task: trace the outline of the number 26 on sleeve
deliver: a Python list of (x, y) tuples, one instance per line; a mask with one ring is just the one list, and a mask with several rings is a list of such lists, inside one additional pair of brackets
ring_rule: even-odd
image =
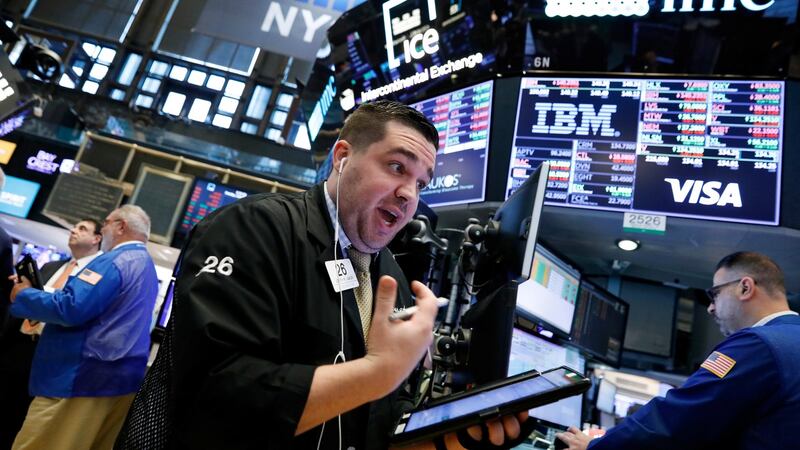
[(232, 274), (234, 261), (232, 257), (227, 256), (220, 259), (215, 256), (210, 256), (205, 259), (204, 265), (195, 276), (196, 277), (203, 273), (209, 273), (211, 274), (218, 273), (225, 276), (229, 276)]

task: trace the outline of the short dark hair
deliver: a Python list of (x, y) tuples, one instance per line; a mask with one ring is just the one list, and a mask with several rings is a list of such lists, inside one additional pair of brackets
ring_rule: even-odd
[(78, 221), (81, 222), (87, 222), (91, 223), (94, 227), (94, 234), (98, 235), (102, 235), (101, 228), (102, 228), (102, 224), (97, 220), (92, 218), (85, 218)]
[(98, 220), (91, 218), (83, 218), (78, 223), (82, 222), (86, 222), (91, 223), (94, 227), (94, 232), (93, 230), (94, 235), (99, 235), (101, 238), (97, 245), (98, 249), (102, 248), (102, 231), (101, 233), (102, 224)]
[(777, 263), (767, 256), (756, 252), (744, 251), (733, 253), (721, 259), (717, 265), (715, 272), (721, 269), (735, 271), (752, 277), (760, 285), (773, 295), (785, 295), (786, 291), (785, 289), (783, 273)]
[(386, 133), (386, 122), (396, 121), (417, 131), (438, 150), (439, 137), (438, 132), (430, 120), (423, 114), (416, 109), (395, 101), (382, 100), (371, 103), (365, 103), (359, 106), (346, 120), (339, 137), (351, 143), (355, 149), (365, 149), (370, 145), (383, 139)]

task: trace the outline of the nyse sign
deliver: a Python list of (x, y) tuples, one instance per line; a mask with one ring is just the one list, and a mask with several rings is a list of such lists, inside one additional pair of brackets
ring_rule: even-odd
[(292, 56), (309, 61), (313, 61), (325, 38), (327, 28), (346, 10), (364, 1), (354, 0), (344, 1), (336, 0), (311, 2), (299, 0), (237, 0), (234, 7), (226, 0), (208, 0), (193, 31), (262, 48), (277, 53)]

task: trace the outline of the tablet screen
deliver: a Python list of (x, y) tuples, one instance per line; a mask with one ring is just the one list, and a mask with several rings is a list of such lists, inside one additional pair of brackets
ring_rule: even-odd
[(528, 397), (558, 387), (544, 376), (538, 376), (520, 382), (504, 386), (446, 403), (424, 410), (413, 413), (409, 419), (404, 431), (406, 432), (433, 425), (446, 420), (462, 417), (482, 410), (514, 401), (524, 397)]

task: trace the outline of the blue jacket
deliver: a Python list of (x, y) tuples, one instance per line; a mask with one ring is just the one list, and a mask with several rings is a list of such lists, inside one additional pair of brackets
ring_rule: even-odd
[(76, 276), (70, 278), (62, 290), (50, 293), (31, 288), (20, 291), (11, 307), (12, 315), (43, 321), (47, 323), (36, 350), (33, 363), (29, 388), (31, 395), (53, 397), (91, 397), (124, 395), (137, 391), (144, 376), (150, 345), (149, 331), (158, 285), (154, 264), (143, 244), (130, 242), (96, 258)]
[(616, 449), (620, 450), (679, 449), (781, 449), (798, 448), (797, 437), (793, 432), (800, 422), (800, 319), (796, 314), (776, 317), (764, 326), (744, 329), (731, 335), (714, 349), (736, 362), (722, 378), (702, 367), (690, 377), (682, 387), (668, 391), (666, 398), (656, 398), (608, 432), (604, 438), (592, 441), (588, 449), (595, 450)]

